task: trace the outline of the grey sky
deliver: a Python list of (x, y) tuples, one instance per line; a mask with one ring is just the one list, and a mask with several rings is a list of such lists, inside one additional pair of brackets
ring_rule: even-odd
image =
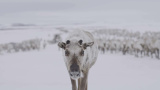
[[(111, 17), (116, 20), (117, 19), (121, 20), (123, 17), (124, 19), (128, 17), (129, 19), (133, 17), (140, 17), (138, 18), (143, 19), (142, 21), (148, 20), (150, 22), (160, 22), (160, 9), (159, 11), (160, 5), (160, 0), (118, 0), (0, 0), (0, 17), (3, 17), (3, 20), (9, 18), (11, 19), (13, 15), (11, 14), (16, 14), (28, 12), (32, 12), (34, 14), (33, 12), (62, 12), (64, 15), (64, 13), (73, 12), (82, 12), (82, 15), (86, 16), (84, 12), (90, 12), (99, 13), (99, 17), (101, 16), (105, 17), (106, 14), (110, 20), (110, 16)], [(105, 14), (105, 15), (102, 14), (106, 13)], [(60, 17), (61, 18), (64, 16)]]
[(147, 12), (151, 12), (155, 13), (159, 10), (160, 6), (160, 1), (158, 0), (152, 0), (148, 1), (146, 0), (134, 0), (128, 1), (130, 0), (0, 0), (0, 12), (1, 14), (7, 12), (12, 12), (19, 11), (17, 12), (26, 11), (44, 11), (46, 10), (51, 11), (55, 11), (72, 10), (76, 10), (74, 11), (83, 10), (89, 10), (93, 11), (100, 10), (104, 11), (109, 10), (126, 10), (130, 9), (131, 10), (135, 10)]

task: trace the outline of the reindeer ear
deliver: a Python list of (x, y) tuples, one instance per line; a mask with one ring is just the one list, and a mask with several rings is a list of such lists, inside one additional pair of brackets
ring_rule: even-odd
[(95, 42), (88, 42), (90, 43), (85, 43), (83, 44), (83, 48), (86, 49), (87, 47), (91, 47), (94, 43)]
[(58, 45), (60, 48), (65, 49), (66, 48), (66, 44), (63, 42), (59, 42)]

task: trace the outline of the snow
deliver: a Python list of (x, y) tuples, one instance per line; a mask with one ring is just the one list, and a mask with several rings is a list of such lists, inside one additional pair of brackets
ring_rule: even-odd
[[(97, 90), (100, 86), (100, 90), (139, 90), (158, 90), (160, 89), (159, 85), (160, 81), (159, 76), (160, 73), (158, 68), (160, 68), (159, 63), (159, 61), (150, 59), (148, 58), (136, 58), (133, 56), (125, 56), (112, 54), (108, 54), (106, 55), (100, 55), (97, 62), (95, 66), (91, 71), (92, 76), (91, 74), (90, 80), (94, 80), (96, 76), (100, 76), (99, 78), (96, 78), (96, 82), (94, 83), (93, 84), (91, 88), (94, 90), (93, 86), (96, 86)], [(98, 83), (102, 82), (101, 83), (101, 84)], [(94, 74), (95, 76), (93, 76)]]
[[(65, 77), (67, 73), (62, 57), (56, 55), (60, 55), (60, 52), (57, 52), (58, 48), (54, 45), (55, 46), (51, 46), (45, 50), (40, 52), (36, 51), (21, 53), (12, 54), (1, 56), (1, 60), (0, 63), (1, 63), (0, 67), (1, 71), (0, 82), (0, 90), (22, 90), (43, 90), (48, 88), (48, 90), (54, 89), (57, 90), (61, 90), (61, 88), (64, 88), (68, 86), (69, 86), (69, 78), (67, 77)], [(62, 87), (62, 85), (65, 86), (65, 87)]]
[[(54, 45), (48, 45), (46, 49), (37, 51), (39, 50), (24, 52), (12, 53), (8, 54), (0, 55), (0, 90), (71, 90), (71, 85), (69, 76), (64, 62), (63, 59), (61, 51), (59, 51), (58, 47), (55, 43)], [(99, 53), (98, 59), (96, 63), (91, 69), (89, 73), (88, 88), (90, 90), (160, 90), (160, 61), (157, 59), (149, 57), (140, 57), (138, 58), (133, 55), (123, 55), (120, 53), (114, 53), (112, 54), (108, 52), (104, 54)], [(62, 33), (54, 29), (51, 30), (47, 30), (43, 32), (42, 31), (34, 30), (27, 31), (28, 30), (20, 31), (15, 30), (11, 31), (6, 31), (0, 32), (2, 36), (5, 33), (12, 32), (11, 36), (12, 35), (18, 35), (19, 32), (23, 37), (21, 39), (13, 38), (9, 40), (15, 40), (19, 41), (24, 40), (27, 38), (34, 38), (37, 36), (44, 38), (44, 37), (49, 34)], [(29, 33), (27, 34), (33, 36), (31, 37), (25, 36), (26, 31), (27, 32)], [(63, 34), (63, 38), (64, 37), (68, 34)], [(6, 41), (10, 41), (8, 40), (6, 39)], [(3, 39), (2, 37), (1, 40)]]

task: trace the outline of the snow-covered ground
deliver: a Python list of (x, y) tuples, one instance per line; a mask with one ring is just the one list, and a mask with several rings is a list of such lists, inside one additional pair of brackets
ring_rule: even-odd
[[(66, 68), (64, 63), (61, 51), (59, 51), (58, 46), (54, 44), (55, 45), (48, 45), (46, 49), (37, 51), (37, 50), (26, 52), (11, 53), (9, 54), (0, 55), (0, 90), (71, 90), (71, 85), (69, 76)], [(160, 60), (153, 58), (149, 57), (137, 58), (135, 56), (131, 55), (123, 55), (120, 53), (112, 54), (109, 52), (105, 53), (107, 54), (101, 54), (99, 53), (98, 59), (96, 63), (91, 69), (89, 75), (89, 90), (160, 90)], [(9, 42), (14, 41), (16, 42), (30, 38), (40, 37), (44, 38), (48, 37), (48, 34), (63, 33), (61, 32), (60, 32), (55, 29), (49, 29), (49, 30), (42, 32), (44, 30), (22, 30), (2, 31), (0, 32), (3, 38), (0, 39), (1, 41), (5, 43), (5, 40)], [(63, 34), (63, 38), (64, 37), (68, 34)], [(17, 35), (22, 35), (20, 36), (14, 37)], [(5, 36), (8, 35), (10, 36)]]
[[(46, 50), (28, 52), (22, 53), (11, 54), (0, 56), (0, 90), (65, 90), (71, 90), (71, 86), (69, 76), (68, 74), (60, 51), (58, 51), (57, 45), (49, 45)], [(120, 54), (112, 54), (109, 53), (102, 55), (100, 53), (97, 61), (90, 71), (89, 78), (89, 90), (159, 90), (160, 88), (160, 77), (159, 79), (160, 73), (160, 61), (156, 59), (146, 58), (136, 58), (133, 56), (124, 56)]]

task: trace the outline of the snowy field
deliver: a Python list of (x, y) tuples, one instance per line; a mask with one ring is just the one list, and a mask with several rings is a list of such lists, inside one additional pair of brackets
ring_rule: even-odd
[[(63, 60), (61, 51), (58, 48), (57, 44), (48, 44), (45, 49), (35, 50), (24, 52), (21, 51), (16, 53), (5, 53), (0, 56), (0, 90), (71, 90), (71, 85), (69, 76)], [(155, 58), (147, 57), (140, 57), (138, 58), (133, 55), (124, 55), (121, 53), (113, 53), (107, 52), (104, 54), (99, 53), (98, 59), (95, 65), (91, 69), (89, 75), (89, 81), (88, 89), (91, 90), (160, 90), (160, 60)], [(62, 34), (63, 40), (67, 34), (63, 32), (67, 29), (62, 27), (41, 27), (35, 28), (31, 27), (23, 30), (16, 29), (16, 30), (5, 30), (0, 31), (1, 43), (16, 42), (20, 42), (24, 40), (32, 39), (37, 38), (42, 38), (46, 40), (51, 39), (53, 35), (57, 33)], [(74, 27), (66, 27), (71, 30)], [(87, 29), (90, 31), (92, 29)]]

